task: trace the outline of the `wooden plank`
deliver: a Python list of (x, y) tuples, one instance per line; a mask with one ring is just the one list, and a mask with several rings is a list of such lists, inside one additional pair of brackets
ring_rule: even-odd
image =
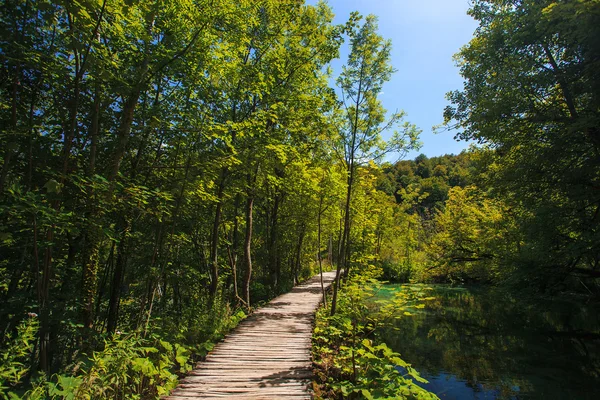
[(311, 371), (297, 372), (287, 372), (279, 370), (262, 370), (252, 371), (230, 370), (208, 370), (204, 371), (189, 373), (194, 376), (207, 377), (215, 377), (223, 382), (240, 377), (246, 379), (260, 379), (264, 381), (270, 381), (276, 379), (286, 379), (290, 380), (295, 379), (310, 379), (314, 376)]
[(291, 355), (270, 354), (242, 355), (234, 354), (228, 355), (216, 355), (207, 357), (206, 362), (221, 362), (225, 361), (230, 362), (235, 362), (246, 363), (253, 360), (260, 361), (271, 361), (286, 360), (302, 362), (306, 361), (306, 357), (304, 357), (304, 354), (300, 355), (296, 355), (290, 356)]
[(193, 393), (199, 395), (210, 393), (234, 393), (239, 394), (244, 393), (248, 394), (263, 395), (277, 393), (295, 393), (306, 394), (311, 384), (308, 383), (303, 385), (286, 385), (269, 387), (253, 386), (255, 387), (241, 386), (235, 386), (227, 385), (227, 387), (211, 386), (188, 386), (182, 387), (173, 393), (173, 395), (184, 394), (189, 394)]
[[(310, 350), (312, 329), (314, 321), (314, 311), (321, 299), (319, 276), (312, 278), (304, 284), (296, 287), (289, 293), (279, 296), (245, 320), (207, 355), (206, 359), (198, 364), (166, 400), (211, 399), (277, 399), (281, 398), (300, 399), (310, 399), (311, 380), (313, 376)], [(335, 272), (324, 273), (325, 286), (329, 287), (335, 276)]]
[[(220, 376), (218, 375), (214, 376), (209, 373), (208, 375), (200, 373), (192, 374), (191, 373), (181, 380), (182, 383), (211, 382), (219, 382), (223, 381), (240, 382), (244, 381), (250, 384), (258, 383), (264, 385), (270, 385), (285, 382), (291, 382), (296, 381), (297, 375), (288, 377), (282, 376), (266, 381), (263, 378), (266, 374), (259, 374), (255, 377), (242, 376), (233, 374), (230, 376)], [(304, 378), (300, 380), (305, 380), (309, 378)]]
[(283, 350), (271, 349), (256, 349), (240, 346), (230, 346), (225, 348), (220, 348), (218, 352), (212, 353), (206, 357), (210, 357), (219, 356), (225, 354), (228, 356), (243, 355), (266, 354), (279, 355), (283, 355), (288, 354), (295, 355), (301, 354), (302, 355), (311, 354), (307, 349), (301, 347), (288, 349), (285, 350), (285, 354)]
[(260, 400), (270, 400), (282, 398), (305, 399), (311, 399), (312, 397), (307, 393), (288, 393), (284, 394), (262, 395), (258, 393), (252, 394), (242, 393), (238, 394), (230, 393), (185, 393), (185, 392), (177, 395), (169, 396), (168, 400), (179, 400), (202, 399), (229, 399)]
[(205, 399), (225, 399), (248, 400), (270, 400), (283, 397), (286, 398), (301, 399), (305, 399), (309, 400), (313, 397), (308, 394), (288, 394), (284, 396), (273, 397), (273, 396), (250, 395), (214, 394), (204, 394), (199, 396), (195, 394), (187, 395), (183, 394), (179, 394), (176, 396), (169, 396), (168, 399), (171, 400), (176, 400)]
[[(218, 352), (211, 352), (210, 356), (219, 353), (228, 352), (232, 352), (236, 354), (241, 354), (248, 353), (253, 354), (259, 352), (259, 351), (264, 354), (281, 354), (283, 350), (271, 349), (273, 348), (265, 349), (258, 349), (254, 346), (247, 346), (239, 344), (232, 344), (225, 346), (226, 345), (221, 345)], [(306, 354), (311, 352), (302, 346), (297, 348), (287, 348), (284, 352), (293, 354), (298, 353)]]
[(236, 354), (242, 355), (269, 354), (277, 355), (284, 352), (291, 355), (298, 354), (306, 354), (306, 347), (310, 346), (310, 342), (302, 346), (299, 345), (288, 348), (278, 348), (273, 351), (254, 350), (246, 347), (228, 347), (224, 349), (217, 349), (217, 351), (210, 354), (228, 355), (226, 356), (235, 357)]
[(282, 359), (274, 361), (258, 361), (258, 360), (251, 362), (246, 361), (236, 362), (232, 361), (228, 362), (220, 361), (207, 361), (197, 368), (198, 370), (209, 369), (215, 369), (226, 370), (233, 369), (237, 370), (242, 369), (246, 369), (249, 365), (254, 369), (271, 369), (280, 368), (281, 370), (285, 370), (289, 368), (309, 368), (312, 363), (305, 361), (280, 360)]
[(313, 364), (309, 361), (300, 361), (302, 362), (294, 361), (279, 360), (272, 362), (245, 362), (233, 364), (229, 364), (222, 362), (204, 362), (197, 366), (196, 370), (201, 371), (214, 369), (227, 370), (233, 369), (235, 370), (244, 369), (242, 370), (249, 369), (255, 370), (262, 369), (278, 369), (282, 371), (293, 371), (304, 368), (308, 368)]
[(278, 368), (268, 368), (254, 369), (250, 370), (237, 368), (239, 369), (217, 369), (195, 370), (194, 372), (190, 372), (190, 375), (205, 376), (230, 377), (243, 376), (247, 378), (251, 378), (292, 379), (298, 377), (308, 378), (312, 377), (312, 371), (305, 369), (304, 371), (294, 370), (289, 370)]
[[(260, 388), (283, 387), (305, 387), (311, 383), (308, 381), (288, 381), (275, 384), (271, 385), (266, 385), (261, 382), (263, 381), (256, 381), (252, 382), (245, 380), (235, 382), (231, 382), (227, 387), (236, 388)], [(218, 382), (201, 381), (194, 383), (185, 383), (178, 386), (179, 389), (205, 389), (214, 388), (219, 389), (223, 386)]]

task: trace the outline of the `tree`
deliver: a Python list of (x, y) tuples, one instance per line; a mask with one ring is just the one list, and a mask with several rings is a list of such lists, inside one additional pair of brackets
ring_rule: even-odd
[[(278, 211), (268, 217), (254, 213), (247, 255), (272, 257), (276, 270), (292, 258), (305, 269), (308, 254), (315, 255), (311, 240), (316, 233), (316, 223), (306, 223), (304, 229), (289, 233), (285, 228), (313, 221), (298, 208), (316, 209), (309, 174), (296, 173), (310, 168), (315, 149), (328, 141), (322, 127), (333, 102), (324, 67), (338, 52), (341, 28), (332, 24), (333, 13), (327, 5), (308, 6), (296, 1), (140, 1), (126, 7), (114, 0), (91, 2), (52, 2), (32, 0), (4, 3), (0, 15), (2, 38), (0, 53), (0, 123), (0, 297), (0, 331), (10, 332), (23, 317), (23, 309), (40, 314), (39, 342), (32, 360), (50, 373), (62, 371), (77, 358), (98, 349), (102, 335), (120, 330), (140, 331), (149, 336), (157, 326), (173, 338), (185, 331), (189, 340), (206, 340), (227, 321), (237, 293), (236, 258), (244, 250), (240, 232), (251, 227), (241, 216), (245, 200)], [(266, 272), (260, 258), (244, 281), (244, 299)], [(294, 277), (283, 267), (270, 293), (285, 290)], [(302, 202), (287, 202), (285, 192), (302, 195)], [(267, 219), (274, 232), (262, 230)], [(222, 267), (227, 253), (231, 270)]]
[(430, 264), (425, 273), (429, 279), (445, 281), (500, 281), (500, 276), (506, 278), (506, 267), (519, 251), (521, 239), (515, 229), (514, 220), (506, 206), (499, 201), (488, 197), (473, 185), (465, 188), (455, 187), (449, 190), (449, 198), (443, 210), (437, 212), (433, 221), (434, 233), (429, 239), (427, 245), (427, 254)]
[(331, 315), (335, 314), (336, 302), (340, 276), (342, 269), (348, 274), (350, 268), (351, 248), (350, 238), (352, 193), (355, 182), (357, 168), (369, 161), (381, 159), (384, 155), (392, 151), (405, 152), (417, 145), (418, 128), (406, 122), (399, 126), (400, 130), (394, 130), (390, 141), (385, 143), (381, 134), (398, 126), (404, 116), (403, 112), (392, 113), (386, 120), (386, 112), (378, 97), (382, 90), (383, 84), (389, 80), (394, 70), (390, 63), (391, 42), (377, 34), (377, 18), (372, 15), (367, 16), (363, 25), (359, 27), (355, 24), (360, 18), (355, 12), (348, 23), (348, 33), (351, 48), (347, 62), (336, 82), (340, 90), (341, 106), (338, 116), (336, 150), (342, 163), (346, 166), (347, 179), (343, 229), (331, 311)]
[(463, 91), (448, 93), (452, 105), (444, 111), (447, 125), (461, 129), (457, 137), (486, 144), (496, 151), (488, 163), (488, 182), (520, 215), (520, 228), (526, 235), (522, 258), (519, 262), (526, 276), (539, 278), (540, 287), (551, 287), (570, 278), (600, 276), (600, 228), (600, 193), (597, 189), (600, 184), (600, 101), (599, 92), (600, 28), (599, 3), (594, 0), (570, 1), (511, 1), (477, 0), (469, 12), (480, 23), (475, 37), (456, 57), (466, 82)]

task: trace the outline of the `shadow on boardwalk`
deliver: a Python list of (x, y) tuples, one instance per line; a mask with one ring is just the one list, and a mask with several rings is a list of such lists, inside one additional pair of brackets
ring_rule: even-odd
[[(209, 353), (205, 361), (200, 362), (167, 399), (176, 400), (209, 398), (234, 399), (277, 399), (281, 398), (310, 399), (310, 384), (312, 375), (310, 346), (314, 313), (322, 297), (319, 276), (315, 276), (286, 294), (279, 296), (257, 311), (244, 321)], [(325, 288), (329, 287), (334, 279), (336, 272), (326, 272), (324, 276)]]

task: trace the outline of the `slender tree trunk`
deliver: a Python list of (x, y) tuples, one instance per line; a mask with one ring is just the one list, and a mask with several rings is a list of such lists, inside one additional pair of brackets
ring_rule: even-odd
[(96, 169), (97, 143), (99, 134), (100, 104), (100, 84), (97, 80), (95, 84), (94, 101), (91, 116), (90, 139), (90, 153), (88, 170), (89, 172), (89, 176), (94, 176)]
[[(162, 254), (163, 240), (163, 234), (162, 234), (164, 225), (159, 222), (156, 232), (152, 256), (149, 268), (150, 272), (147, 278), (147, 285), (146, 294), (140, 310), (137, 326), (140, 327), (145, 316), (146, 318), (146, 328), (148, 325), (157, 288), (156, 281), (157, 280), (152, 272), (156, 267), (157, 261), (158, 263), (159, 254)], [(146, 315), (146, 307), (149, 302), (149, 310)]]
[[(90, 39), (84, 52), (80, 56), (79, 49), (76, 45), (72, 48), (75, 64), (75, 74), (73, 78), (73, 96), (71, 99), (69, 114), (69, 119), (64, 134), (63, 153), (64, 151), (63, 166), (63, 176), (60, 178), (62, 183), (65, 179), (68, 171), (71, 151), (77, 131), (77, 123), (79, 103), (81, 92), (80, 86), (86, 70), (86, 66), (93, 43), (98, 40), (98, 33), (103, 19), (106, 6), (106, 0), (102, 4), (101, 9), (96, 19), (94, 30), (91, 32)], [(74, 21), (73, 16), (69, 10), (69, 6), (67, 6), (67, 14), (70, 34), (73, 34), (74, 27), (73, 25)]]
[[(28, 127), (28, 131), (27, 170), (25, 182), (26, 182), (26, 190), (28, 191), (32, 189), (33, 165), (33, 146), (35, 131), (35, 126), (34, 122), (37, 98), (39, 93), (39, 88), (40, 84), (39, 81), (32, 93), (31, 98), (29, 110)], [(37, 79), (41, 80), (41, 77)], [(0, 195), (1, 197), (1, 190)]]
[(350, 250), (349, 244), (350, 230), (350, 209), (352, 188), (354, 179), (354, 163), (352, 158), (349, 167), (347, 185), (347, 191), (345, 207), (344, 224), (340, 249), (340, 259), (337, 266), (332, 298), (331, 315), (335, 315), (337, 303), (337, 298), (340, 282), (340, 276), (343, 268), (344, 270), (344, 276), (347, 276), (349, 272)]
[[(105, 263), (104, 272), (98, 286), (97, 295), (95, 304), (95, 316), (100, 314), (102, 300), (108, 288), (106, 288), (109, 278), (113, 275), (116, 242), (111, 240), (111, 244), (109, 253)], [(99, 328), (99, 332), (103, 330), (105, 321), (102, 322), (103, 326)]]
[(84, 327), (87, 329), (93, 329), (94, 317), (94, 303), (96, 296), (99, 257), (100, 243), (102, 236), (102, 229), (96, 223), (94, 217), (90, 216), (91, 219), (86, 230), (86, 239), (85, 262), (82, 273), (82, 297), (83, 301), (82, 316)]
[(246, 305), (249, 309), (250, 306), (250, 285), (252, 274), (251, 242), (252, 238), (253, 220), (253, 211), (254, 195), (249, 192), (246, 204), (246, 232), (244, 246), (244, 252), (246, 267), (244, 282), (244, 292)]
[[(48, 373), (50, 364), (49, 359), (51, 329), (49, 323), (49, 297), (50, 279), (52, 270), (53, 254), (54, 228), (50, 226), (46, 233), (47, 246), (45, 250), (42, 278), (42, 298), (40, 314), (40, 369)], [(75, 53), (76, 66), (75, 71), (75, 76), (73, 82), (73, 97), (71, 100), (69, 110), (69, 120), (64, 130), (63, 153), (63, 165), (60, 180), (61, 185), (65, 183), (67, 176), (72, 144), (77, 125), (77, 113), (80, 91), (79, 85), (80, 81), (79, 70), (80, 72), (79, 59), (79, 55)], [(53, 200), (53, 208), (58, 211), (62, 200)]]
[(342, 214), (339, 219), (339, 228), (337, 236), (336, 250), (335, 257), (335, 261), (336, 265), (337, 265), (342, 262), (342, 256), (341, 258), (342, 252), (342, 245), (343, 235), (344, 231), (343, 230), (344, 218)]
[(38, 306), (38, 313), (40, 318), (39, 339), (39, 347), (40, 351), (39, 356), (39, 362), (40, 370), (47, 371), (49, 366), (48, 359), (49, 336), (47, 303), (48, 299), (47, 285), (46, 284), (45, 275), (47, 274), (46, 265), (47, 254), (45, 254), (43, 262), (43, 269), (40, 270), (38, 243), (38, 232), (36, 216), (34, 214), (33, 223), (33, 227), (34, 241), (33, 246), (35, 267), (36, 287)]
[[(14, 131), (12, 132), (13, 136), (17, 128), (18, 120), (18, 90), (21, 72), (21, 67), (18, 62), (15, 66), (15, 72), (13, 79), (11, 93), (12, 91), (11, 102), (11, 117), (10, 128)], [(4, 157), (2, 169), (0, 172), (0, 196), (2, 196), (13, 154), (18, 146), (16, 142), (11, 141), (4, 149)]]
[(348, 276), (349, 271), (350, 255), (350, 245), (349, 241), (350, 237), (350, 224), (351, 220), (350, 216), (351, 194), (353, 188), (354, 174), (354, 167), (351, 163), (350, 169), (347, 188), (347, 192), (345, 208), (344, 223), (342, 246), (341, 245), (342, 250), (341, 253), (344, 276)]
[(329, 265), (333, 265), (333, 235), (331, 234), (329, 235), (328, 246), (328, 261)]
[(110, 298), (109, 302), (108, 313), (107, 332), (114, 333), (117, 327), (119, 315), (119, 310), (122, 287), (124, 279), (126, 266), (126, 252), (127, 248), (126, 243), (131, 227), (130, 222), (124, 218), (119, 225), (123, 226), (120, 240), (117, 247), (117, 253), (115, 269), (112, 281)]
[[(149, 60), (147, 56), (142, 63), (138, 81), (124, 103), (119, 126), (117, 138), (117, 146), (112, 158), (111, 166), (109, 170), (108, 179), (110, 186), (108, 197), (110, 198), (114, 190), (114, 183), (119, 173), (121, 162), (126, 152), (132, 125), (134, 118), (134, 114), (149, 67)], [(125, 272), (125, 266), (126, 262), (124, 253), (128, 234), (130, 227), (129, 221), (122, 221), (123, 231), (122, 237), (117, 248), (117, 259), (113, 278), (109, 303), (109, 312), (107, 326), (108, 332), (114, 332), (117, 326), (119, 309), (121, 287)], [(99, 240), (89, 243), (90, 248), (96, 251), (99, 245)]]
[(576, 119), (578, 115), (576, 110), (575, 103), (568, 84), (564, 78), (563, 72), (560, 69), (553, 55), (548, 46), (544, 43), (543, 48), (547, 58), (551, 65), (556, 78), (559, 85), (563, 93), (564, 99), (572, 119)]
[(317, 227), (318, 227), (317, 234), (317, 254), (319, 267), (321, 288), (322, 290), (322, 298), (323, 304), (326, 304), (327, 302), (326, 294), (324, 286), (323, 275), (322, 259), (321, 250), (321, 237), (322, 227), (321, 222), (322, 212), (323, 198), (321, 195), (319, 203)]
[(303, 242), (305, 235), (306, 228), (305, 224), (302, 224), (300, 229), (296, 251), (294, 271), (294, 283), (295, 285), (299, 283), (299, 274), (301, 267), (301, 254)]
[(120, 168), (121, 162), (126, 152), (134, 116), (134, 112), (137, 105), (140, 94), (140, 89), (136, 87), (127, 99), (124, 105), (121, 118), (121, 123), (119, 128), (115, 153), (114, 153), (111, 167), (108, 176), (108, 181), (113, 182), (118, 175)]
[[(149, 70), (150, 62), (148, 43), (145, 49), (147, 53), (142, 62), (138, 72), (137, 81), (133, 86), (129, 94), (126, 98), (123, 105), (119, 128), (117, 132), (117, 139), (116, 146), (108, 176), (110, 182), (114, 181), (118, 175), (120, 169), (120, 165), (126, 152), (134, 118), (134, 113), (143, 89), (147, 85), (146, 81)], [(151, 37), (155, 19), (155, 15), (151, 13), (146, 22), (146, 28), (147, 34)]]
[(218, 186), (217, 195), (217, 201), (215, 209), (215, 214), (211, 237), (210, 260), (211, 266), (210, 270), (211, 280), (209, 291), (211, 297), (211, 301), (213, 300), (217, 292), (219, 275), (218, 270), (218, 258), (219, 226), (221, 221), (223, 202), (223, 197), (227, 170), (225, 167), (221, 170), (221, 174)]
[(240, 299), (238, 289), (237, 266), (237, 253), (238, 243), (239, 229), (238, 212), (239, 208), (240, 198), (239, 194), (235, 197), (234, 216), (234, 222), (232, 238), (232, 244), (228, 248), (228, 253), (230, 264), (232, 276), (234, 292), (234, 298), (236, 302)]
[[(93, 42), (96, 40), (96, 34), (101, 23), (106, 1), (104, 1), (94, 32), (83, 59), (81, 59), (77, 48), (73, 48), (75, 64), (75, 73), (72, 83), (72, 97), (69, 102), (69, 117), (64, 130), (63, 151), (63, 160), (62, 173), (60, 179), (61, 184), (65, 184), (69, 170), (69, 163), (71, 156), (71, 152), (77, 129), (77, 120), (78, 116), (79, 100), (81, 92), (80, 86), (85, 70), (85, 63)], [(42, 286), (43, 298), (40, 322), (40, 368), (44, 371), (48, 372), (49, 362), (48, 352), (49, 348), (50, 328), (48, 324), (49, 314), (49, 310), (48, 306), (50, 279), (52, 264), (52, 242), (54, 238), (53, 228), (49, 228), (46, 234), (46, 239), (48, 243), (47, 247), (45, 251)], [(58, 210), (62, 200), (57, 200), (53, 202), (53, 209)], [(71, 31), (72, 29), (72, 16), (68, 11), (67, 16)], [(91, 310), (86, 307), (85, 314), (91, 314)]]
[[(99, 256), (99, 243), (102, 237), (102, 231), (98, 219), (98, 211), (95, 203), (93, 187), (89, 186), (87, 192), (88, 210), (87, 214), (88, 226), (85, 233), (85, 239), (86, 251), (85, 249), (82, 277), (82, 319), (83, 324), (86, 329), (93, 329), (94, 317), (94, 301), (96, 297)], [(88, 169), (88, 176), (92, 177), (95, 173), (97, 140), (99, 129), (100, 95), (100, 86), (98, 81), (95, 86), (94, 100), (91, 115), (91, 125), (89, 134), (91, 141), (90, 153)]]
[(4, 188), (11, 162), (14, 151), (14, 149), (18, 144), (11, 142), (6, 147), (4, 151), (5, 152), (4, 157), (4, 162), (2, 168), (0, 172), (0, 195), (1, 197), (4, 191)]
[(77, 120), (79, 104), (80, 90), (79, 56), (77, 52), (75, 52), (76, 70), (76, 74), (73, 80), (73, 97), (71, 100), (69, 120), (64, 133), (63, 152), (63, 166), (62, 170), (61, 183), (65, 181), (69, 168), (69, 163), (71, 156), (71, 151), (77, 128)]
[[(167, 248), (164, 253), (168, 257), (172, 260), (177, 259), (177, 255), (172, 254), (174, 244), (173, 239), (175, 236), (175, 231), (179, 218), (182, 203), (189, 176), (192, 157), (191, 151), (188, 155), (186, 163), (184, 177), (176, 201), (175, 209), (172, 214), (171, 230), (170, 235), (171, 240), (168, 243)], [(150, 305), (144, 331), (144, 336), (146, 335), (149, 325), (152, 313), (159, 277), (152, 290), (152, 295), (150, 301)], [(168, 262), (165, 258), (161, 264), (161, 268), (159, 274), (163, 278), (165, 293), (162, 298), (164, 304), (167, 298), (166, 293), (167, 281), (167, 269)], [(179, 291), (176, 281), (172, 284), (174, 292), (173, 293), (176, 309), (181, 306)], [(160, 245), (162, 254), (162, 239)], [(176, 316), (179, 318), (181, 313)]]
[(271, 276), (271, 280), (274, 288), (277, 288), (280, 277), (280, 266), (281, 268), (279, 253), (279, 243), (278, 238), (279, 234), (278, 230), (279, 216), (278, 214), (280, 202), (280, 195), (276, 193), (271, 213), (271, 227), (268, 250), (269, 258), (269, 264)]

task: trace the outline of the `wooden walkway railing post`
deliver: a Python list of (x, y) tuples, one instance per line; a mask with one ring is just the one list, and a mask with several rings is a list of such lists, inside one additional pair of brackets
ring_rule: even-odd
[[(306, 282), (293, 288), (290, 292), (274, 299), (264, 307), (260, 308), (243, 322), (208, 354), (205, 361), (200, 362), (197, 366), (166, 399), (177, 400), (213, 398), (230, 399), (278, 399), (283, 398), (310, 399), (311, 395), (309, 390), (312, 377), (311, 346), (314, 313), (322, 298), (320, 276), (317, 275)], [(335, 277), (335, 271), (323, 273), (325, 288), (330, 286)]]

